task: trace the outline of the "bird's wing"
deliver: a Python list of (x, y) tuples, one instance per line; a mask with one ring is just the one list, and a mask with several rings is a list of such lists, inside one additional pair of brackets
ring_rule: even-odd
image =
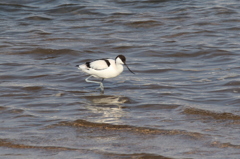
[(110, 62), (106, 59), (100, 59), (102, 60), (97, 60), (92, 62), (88, 62), (86, 63), (87, 67), (97, 70), (101, 70), (106, 69), (110, 66)]

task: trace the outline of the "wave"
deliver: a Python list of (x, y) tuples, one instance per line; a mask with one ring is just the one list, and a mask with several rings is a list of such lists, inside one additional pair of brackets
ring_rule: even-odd
[(136, 20), (125, 22), (124, 24), (129, 27), (140, 28), (151, 28), (156, 27), (161, 25), (163, 24), (159, 21), (157, 21), (148, 19), (146, 20)]
[[(70, 55), (77, 55), (77, 54), (74, 50), (68, 49), (50, 49), (40, 48), (36, 48), (28, 51), (21, 52), (22, 55), (27, 55), (25, 54), (34, 55), (56, 55), (56, 56), (60, 54), (61, 55), (65, 54)], [(20, 53), (15, 53), (18, 54)]]
[(240, 115), (236, 115), (231, 113), (223, 112), (216, 112), (208, 110), (199, 109), (197, 108), (185, 108), (183, 111), (184, 114), (193, 115), (206, 116), (211, 117), (217, 120), (240, 120)]
[(149, 135), (171, 135), (169, 136), (176, 135), (181, 135), (189, 137), (196, 140), (201, 139), (205, 137), (205, 135), (197, 132), (191, 132), (180, 130), (173, 130), (175, 129), (169, 130), (159, 129), (144, 127), (133, 126), (127, 125), (116, 125), (105, 123), (97, 123), (79, 119), (78, 120), (72, 121), (64, 121), (57, 124), (50, 126), (65, 126), (76, 127), (93, 128), (100, 129), (108, 131), (122, 131), (131, 132)]
[(88, 149), (76, 148), (60, 146), (43, 146), (31, 145), (16, 143), (14, 143), (18, 141), (14, 141), (5, 139), (0, 139), (0, 147), (12, 148), (17, 149), (37, 149), (41, 150), (58, 152), (67, 151), (76, 151), (86, 155), (86, 154), (90, 153), (91, 155), (93, 154), (97, 154), (106, 157), (108, 157), (113, 158), (111, 157), (118, 158), (127, 158), (129, 157), (134, 158), (149, 159), (147, 158), (156, 159), (171, 159), (171, 158), (159, 155), (157, 155), (149, 153), (136, 153), (130, 154), (132, 153), (126, 154), (114, 153), (106, 152), (99, 150), (93, 149), (95, 150)]
[(54, 20), (52, 18), (40, 16), (28, 16), (30, 17), (26, 17), (25, 20), (32, 20), (39, 21), (43, 21)]
[(78, 150), (76, 149), (64, 147), (50, 146), (39, 146), (29, 145), (16, 143), (12, 141), (10, 141), (6, 139), (0, 139), (0, 147), (16, 148), (19, 149), (39, 149), (52, 150), (65, 151), (63, 150), (67, 151), (72, 150)]

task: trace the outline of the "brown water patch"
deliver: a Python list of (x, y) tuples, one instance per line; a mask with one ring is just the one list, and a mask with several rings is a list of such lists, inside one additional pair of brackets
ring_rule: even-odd
[(183, 112), (185, 114), (195, 115), (206, 116), (211, 117), (218, 120), (240, 120), (240, 116), (239, 115), (235, 115), (231, 113), (222, 112), (224, 113), (219, 112), (215, 112), (207, 110), (205, 110), (194, 108), (185, 108)]
[(78, 150), (76, 149), (64, 147), (48, 146), (36, 146), (21, 144), (15, 143), (4, 139), (0, 139), (0, 147), (16, 148), (19, 149), (39, 149), (52, 150), (61, 151), (74, 150)]
[(6, 110), (8, 108), (0, 106), (0, 111)]
[(189, 32), (180, 32), (182, 33), (178, 33), (170, 35), (166, 35), (161, 38), (175, 38), (181, 36), (192, 34)]
[(125, 25), (136, 28), (151, 28), (156, 27), (162, 25), (162, 23), (158, 21), (152, 20), (134, 20), (136, 21), (131, 21), (126, 23)]
[[(159, 155), (144, 153), (125, 154), (110, 153), (102, 151), (96, 150), (92, 150), (72, 148), (57, 146), (37, 146), (22, 144), (12, 142), (14, 141), (9, 141), (5, 139), (0, 139), (0, 147), (3, 147), (17, 149), (33, 149), (49, 151), (61, 152), (64, 151), (77, 151), (83, 154), (91, 153), (92, 154), (96, 154), (104, 156), (104, 158), (109, 158), (120, 159), (124, 158), (128, 159), (136, 158), (147, 159), (151, 158), (152, 159), (171, 159), (171, 158)], [(7, 154), (10, 156), (12, 156), (12, 154)], [(20, 153), (19, 155), (21, 155)]]
[(119, 159), (117, 158), (121, 159), (119, 158), (123, 159), (121, 158), (128, 159), (173, 159), (171, 158), (158, 155), (144, 153), (134, 154), (121, 154), (115, 155), (117, 154), (112, 154), (108, 153), (110, 154), (105, 154), (106, 156), (111, 158), (114, 157), (114, 159)]
[(212, 146), (220, 148), (231, 148), (240, 149), (240, 145), (236, 145), (229, 143), (222, 143), (218, 141), (215, 141), (211, 143)]
[(31, 16), (24, 19), (29, 20), (33, 20), (40, 21), (53, 20), (51, 18), (39, 16)]
[(240, 81), (232, 81), (228, 82), (225, 84), (223, 85), (226, 86), (239, 86), (240, 85)]
[(43, 89), (43, 87), (41, 86), (27, 86), (29, 87), (24, 87), (23, 90), (33, 92), (37, 92)]
[(165, 135), (181, 135), (188, 136), (188, 138), (196, 139), (200, 139), (204, 137), (204, 135), (200, 133), (194, 132), (190, 132), (179, 130), (167, 130), (151, 128), (141, 127), (126, 125), (114, 125), (106, 123), (97, 123), (91, 122), (84, 120), (79, 120), (81, 119), (71, 122), (60, 122), (59, 124), (53, 125), (51, 126), (65, 126), (78, 127), (91, 128), (95, 128), (103, 130), (112, 131), (126, 131), (136, 133), (154, 135), (158, 134)]

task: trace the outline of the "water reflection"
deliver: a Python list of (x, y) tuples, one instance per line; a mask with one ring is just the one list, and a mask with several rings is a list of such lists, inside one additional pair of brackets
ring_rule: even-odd
[(123, 109), (125, 103), (129, 103), (130, 101), (130, 99), (126, 97), (120, 96), (102, 95), (98, 95), (100, 96), (85, 96), (85, 97), (87, 100), (85, 108), (89, 110), (94, 114), (98, 114), (98, 116), (96, 117), (91, 117), (91, 119), (94, 119), (94, 122), (103, 123), (119, 124), (123, 124), (123, 121), (122, 123), (121, 118), (126, 117), (128, 113)]
[(115, 96), (109, 95), (99, 95), (97, 96), (85, 96), (85, 98), (89, 101), (90, 101), (91, 104), (96, 104), (101, 106), (105, 106), (114, 105), (120, 107), (125, 103), (129, 103), (130, 101), (131, 100), (127, 97), (114, 95)]

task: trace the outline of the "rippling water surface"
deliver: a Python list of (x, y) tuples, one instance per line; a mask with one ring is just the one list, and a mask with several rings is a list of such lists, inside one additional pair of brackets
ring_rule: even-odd
[[(167, 158), (239, 158), (240, 152), (240, 46), (240, 5), (239, 0), (188, 1), (164, 0), (104, 0), (100, 1), (90, 0), (31, 0), (9, 0), (0, 2), (0, 124), (0, 158), (16, 158), (20, 159), (35, 158)], [(104, 81), (105, 94), (101, 95), (95, 88), (99, 85), (85, 82), (86, 75), (76, 69), (75, 65), (94, 59), (107, 57), (114, 58), (120, 54), (126, 55), (129, 67), (137, 74), (133, 76), (127, 69), (118, 77)]]

